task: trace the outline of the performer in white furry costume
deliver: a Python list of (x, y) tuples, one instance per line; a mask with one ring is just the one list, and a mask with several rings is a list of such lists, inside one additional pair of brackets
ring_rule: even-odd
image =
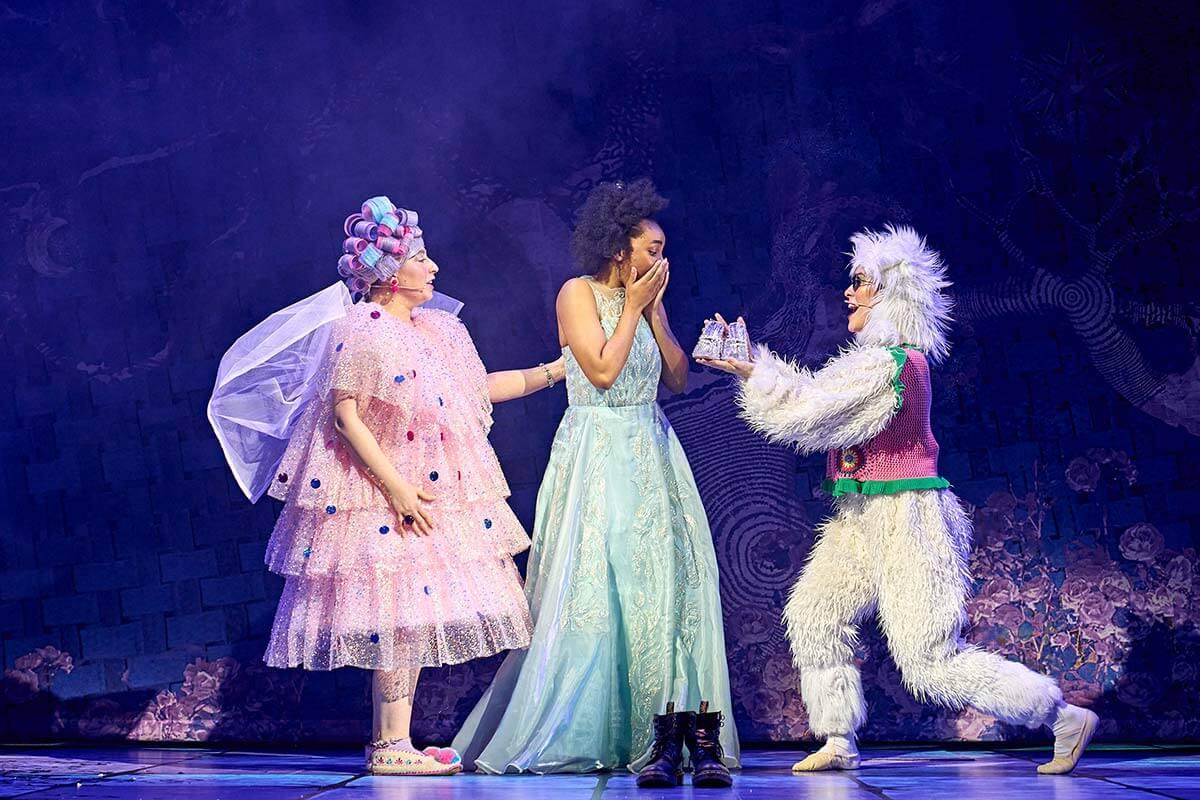
[(930, 430), (930, 363), (947, 355), (951, 302), (942, 292), (949, 285), (941, 259), (912, 228), (888, 226), (883, 233), (867, 231), (852, 236), (851, 283), (845, 294), (854, 341), (818, 371), (800, 368), (762, 347), (756, 348), (753, 363), (727, 360), (701, 362), (743, 377), (739, 401), (743, 416), (755, 430), (806, 453), (829, 450), (825, 488), (834, 498), (836, 514), (821, 525), (810, 558), (791, 592), (784, 616), (812, 732), (827, 741), (793, 768), (797, 772), (858, 768), (860, 760), (855, 737), (866, 713), (859, 672), (852, 659), (860, 618), (874, 608), (907, 688), (918, 698), (953, 708), (969, 705), (1006, 722), (1053, 728), (1055, 758), (1037, 769), (1044, 774), (1070, 773), (1094, 733), (1099, 719), (1092, 711), (1066, 704), (1054, 680), (961, 641), (969, 583), (967, 559), (972, 537), (970, 518), (937, 469), (938, 446)]

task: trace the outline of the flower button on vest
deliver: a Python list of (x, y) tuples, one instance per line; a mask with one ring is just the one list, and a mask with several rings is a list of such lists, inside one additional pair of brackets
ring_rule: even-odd
[(863, 450), (857, 446), (851, 446), (840, 451), (838, 459), (838, 465), (839, 471), (843, 474), (852, 474), (861, 468), (865, 461), (865, 456)]

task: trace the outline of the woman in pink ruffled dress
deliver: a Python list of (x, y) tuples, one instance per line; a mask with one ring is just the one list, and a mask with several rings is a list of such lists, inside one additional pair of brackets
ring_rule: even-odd
[[(521, 579), (511, 557), (529, 547), (529, 537), (505, 501), (510, 492), (488, 438), (492, 405), (552, 386), (563, 374), (562, 361), (523, 370), (486, 373), (466, 328), (455, 314), (429, 307), (438, 266), (426, 252), (415, 214), (377, 196), (346, 222), (347, 241), (339, 270), (361, 301), (345, 305), (341, 316), (316, 330), (319, 336), (290, 351), (321, 351), (304, 383), (305, 409), (291, 421), (283, 454), (260, 484), (285, 504), (266, 550), (267, 566), (286, 580), (265, 658), (270, 666), (323, 670), (352, 666), (373, 671), (373, 741), (368, 747), (368, 767), (376, 774), (453, 774), (462, 768), (453, 750), (414, 749), (409, 734), (413, 695), (421, 667), (458, 663), (529, 645), (531, 623)], [(236, 473), (239, 448), (229, 403), (217, 395), (264, 396), (261, 368), (253, 390), (223, 390), (220, 376), (210, 415)], [(263, 340), (289, 339), (276, 327)], [(222, 377), (235, 359), (233, 349), (222, 364)], [(272, 354), (270, 362), (291, 361)]]

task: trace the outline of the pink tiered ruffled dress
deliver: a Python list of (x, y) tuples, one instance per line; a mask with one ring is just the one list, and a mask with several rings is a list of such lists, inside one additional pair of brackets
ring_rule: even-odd
[[(324, 374), (318, 376), (318, 393), (299, 421), (269, 494), (286, 502), (267, 547), (266, 566), (286, 580), (265, 658), (268, 665), (324, 670), (347, 666), (384, 670), (453, 664), (528, 645), (532, 628), (523, 586), (512, 556), (529, 548), (529, 537), (505, 501), (510, 492), (487, 436), (492, 423), (485, 371), (466, 329), (454, 315), (418, 308), (408, 324), (372, 303), (358, 303), (335, 326)], [(433, 531), (427, 538), (402, 528), (385, 495), (357, 464), (352, 450), (334, 429), (333, 404), (346, 397), (356, 398), (359, 415), (402, 477), (436, 497), (429, 507)]]

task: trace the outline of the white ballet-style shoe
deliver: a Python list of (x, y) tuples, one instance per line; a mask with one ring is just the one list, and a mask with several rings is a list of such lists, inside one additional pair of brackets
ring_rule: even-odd
[(793, 773), (808, 772), (816, 772), (836, 770), (852, 770), (860, 768), (861, 759), (853, 734), (844, 736), (833, 736), (818, 750), (810, 754), (802, 760), (793, 765), (792, 769)]
[(1037, 773), (1047, 775), (1057, 775), (1068, 774), (1074, 769), (1097, 730), (1099, 718), (1093, 711), (1072, 705), (1065, 705), (1059, 712), (1057, 718), (1052, 727), (1055, 737), (1053, 760), (1037, 766)]

